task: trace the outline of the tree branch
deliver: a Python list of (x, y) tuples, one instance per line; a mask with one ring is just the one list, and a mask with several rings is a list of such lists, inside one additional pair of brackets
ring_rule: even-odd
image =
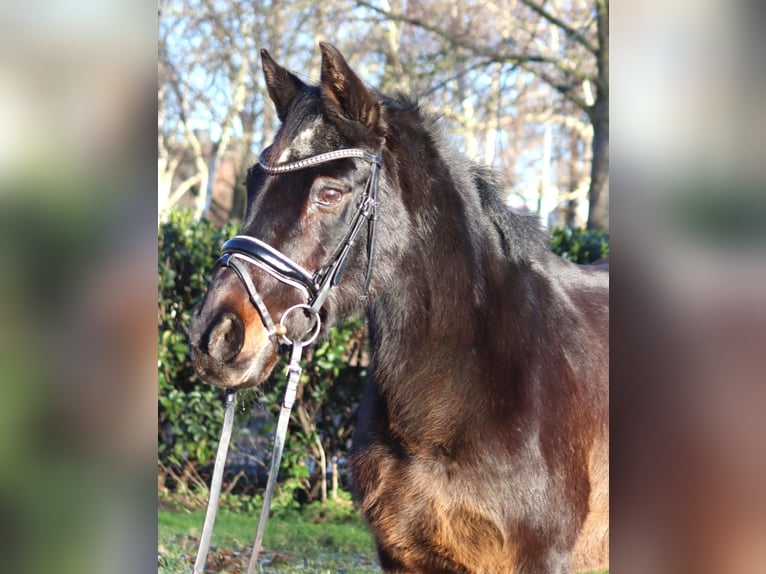
[(544, 71), (539, 69), (530, 69), (523, 65), (521, 67), (534, 74), (557, 90), (563, 97), (567, 99), (587, 113), (589, 116), (592, 112), (592, 106), (590, 105), (582, 98), (573, 93), (573, 87), (568, 86), (558, 82)]
[(458, 79), (467, 73), (486, 66), (492, 63), (497, 63), (490, 60), (482, 60), (471, 65), (431, 87), (422, 94), (423, 97), (427, 97), (443, 88), (449, 83)]
[(170, 195), (167, 200), (163, 211), (171, 209), (181, 198), (186, 192), (201, 181), (201, 175), (198, 173), (183, 181)]
[(375, 6), (364, 0), (357, 0), (357, 5), (371, 10), (387, 18), (409, 24), (420, 28), (432, 33), (453, 44), (485, 57), (495, 62), (523, 63), (530, 62), (549, 63), (554, 64), (556, 60), (546, 56), (534, 54), (506, 54), (488, 49), (469, 41), (465, 37), (449, 33), (439, 28), (429, 24), (420, 19), (394, 13)]
[(415, 26), (432, 33), (456, 46), (463, 48), (487, 59), (487, 63), (501, 63), (514, 64), (535, 75), (552, 86), (563, 96), (579, 107), (588, 112), (590, 107), (584, 100), (573, 93), (574, 86), (565, 85), (557, 81), (540, 67), (534, 64), (548, 64), (568, 75), (580, 81), (597, 81), (595, 77), (568, 66), (560, 59), (538, 54), (508, 53), (492, 50), (469, 41), (466, 37), (452, 34), (417, 18), (394, 13), (375, 6), (366, 0), (357, 0), (357, 5), (366, 8), (387, 18), (403, 22)]
[(579, 43), (594, 55), (598, 55), (598, 47), (595, 46), (579, 32), (546, 10), (541, 6), (530, 0), (519, 0), (525, 5), (539, 15), (561, 29), (565, 33)]

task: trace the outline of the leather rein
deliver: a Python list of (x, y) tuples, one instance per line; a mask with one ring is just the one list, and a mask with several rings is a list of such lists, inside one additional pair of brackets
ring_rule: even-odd
[[(346, 158), (359, 158), (371, 164), (371, 170), (361, 198), (347, 231), (333, 252), (328, 263), (311, 274), (288, 256), (259, 239), (241, 234), (226, 241), (222, 247), (222, 254), (215, 265), (233, 269), (247, 290), (251, 302), (258, 311), (270, 340), (293, 346), (287, 370), (288, 381), (275, 435), (270, 472), (254, 544), (248, 567), (248, 574), (254, 573), (260, 551), (285, 441), (290, 414), (296, 395), (302, 369), (300, 363), (303, 347), (310, 345), (317, 337), (321, 328), (320, 312), (331, 289), (340, 283), (353, 248), (366, 220), (368, 229), (368, 265), (362, 298), (367, 295), (375, 256), (375, 224), (378, 218), (379, 196), (379, 175), (382, 165), (381, 150), (374, 154), (358, 148), (338, 150), (283, 164), (268, 164), (260, 157), (259, 165), (267, 174), (275, 176)], [(216, 515), (222, 477), (233, 424), (233, 416), (236, 400), (236, 390), (226, 389), (224, 422), (216, 456), (207, 509), (194, 569), (194, 574), (203, 573)], [(279, 281), (302, 292), (307, 301), (284, 310), (276, 326), (244, 263), (248, 263), (261, 269)], [(314, 319), (314, 323), (300, 339), (288, 339), (285, 319), (296, 309), (302, 309)]]

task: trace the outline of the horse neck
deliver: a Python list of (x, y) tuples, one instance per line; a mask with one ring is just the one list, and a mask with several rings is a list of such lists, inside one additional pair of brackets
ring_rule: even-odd
[(399, 267), (402, 271), (381, 303), (386, 307), (394, 326), (404, 320), (414, 335), (440, 341), (443, 346), (452, 338), (465, 339), (465, 331), (473, 326), (472, 318), (485, 297), (483, 271), (487, 259), (495, 255), (488, 252), (486, 239), (477, 225), (470, 223), (479, 217), (478, 206), (469, 196), (459, 193), (460, 186), (468, 183), (457, 179), (438, 155), (432, 165), (412, 173), (400, 171), (400, 186), (413, 226), (408, 232), (410, 238)]
[[(523, 316), (534, 312), (530, 304), (535, 281), (527, 266), (504, 255), (497, 237), (490, 236), (494, 228), (487, 218), (476, 190), (464, 187), (474, 185), (467, 175), (456, 174), (443, 160), (437, 160), (421, 173), (399, 177), (404, 197), (408, 195), (415, 228), (410, 230), (411, 241), (399, 267), (403, 270), (386, 293), (373, 306), (369, 313), (375, 377), (381, 394), (386, 397), (389, 416), (396, 419), (400, 430), (429, 428), (446, 440), (450, 432), (456, 432), (455, 417), (458, 411), (465, 419), (466, 397), (476, 398), (475, 409), (483, 409), (481, 389), (468, 387), (493, 384), (492, 374), (487, 370), (515, 367), (502, 363), (513, 351), (513, 347), (526, 345), (522, 338), (535, 335), (524, 333), (515, 325), (526, 324), (531, 332), (540, 321), (522, 321)], [(444, 408), (433, 409), (437, 403)]]

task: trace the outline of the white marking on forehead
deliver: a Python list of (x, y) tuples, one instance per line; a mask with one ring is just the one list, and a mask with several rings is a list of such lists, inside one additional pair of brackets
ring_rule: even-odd
[(291, 155), (295, 153), (294, 157), (301, 158), (310, 155), (310, 144), (314, 139), (316, 131), (322, 119), (317, 117), (310, 125), (303, 130), (292, 140), (287, 148), (282, 152), (277, 161), (279, 163), (287, 162)]

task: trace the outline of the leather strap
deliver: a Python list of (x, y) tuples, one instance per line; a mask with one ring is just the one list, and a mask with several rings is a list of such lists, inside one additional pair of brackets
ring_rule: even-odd
[(273, 338), (278, 334), (272, 318), (262, 298), (255, 287), (246, 268), (238, 261), (236, 254), (232, 254), (226, 253), (219, 259), (218, 264), (231, 268), (236, 272), (242, 282), (245, 286), (252, 304), (255, 306), (260, 315), (265, 328), (266, 328), (269, 338)]
[(263, 158), (264, 152), (259, 159), (259, 164), (268, 174), (279, 174), (299, 170), (330, 161), (346, 158), (356, 158), (363, 159), (371, 163), (380, 163), (379, 156), (374, 155), (364, 150), (356, 148), (349, 148), (328, 152), (289, 163), (279, 164), (269, 164)]
[(282, 282), (303, 290), (307, 297), (314, 295), (317, 290), (313, 276), (301, 266), (288, 257), (264, 242), (249, 236), (239, 235), (226, 241), (222, 247), (222, 254), (236, 254), (241, 258), (264, 270)]
[(233, 389), (226, 389), (225, 394), (225, 405), (223, 425), (215, 459), (209, 494), (209, 499), (198, 550), (192, 574), (203, 574), (217, 512), (222, 481), (222, 477), (232, 433), (237, 391)]
[(302, 369), (300, 365), (300, 360), (304, 344), (300, 342), (293, 342), (290, 362), (287, 369), (288, 379), (285, 394), (276, 429), (271, 465), (266, 490), (263, 497), (263, 504), (252, 552), (247, 570), (248, 574), (254, 574), (258, 559), (262, 546), (266, 523), (268, 519), (270, 508), (285, 442), (290, 415), (295, 399)]

